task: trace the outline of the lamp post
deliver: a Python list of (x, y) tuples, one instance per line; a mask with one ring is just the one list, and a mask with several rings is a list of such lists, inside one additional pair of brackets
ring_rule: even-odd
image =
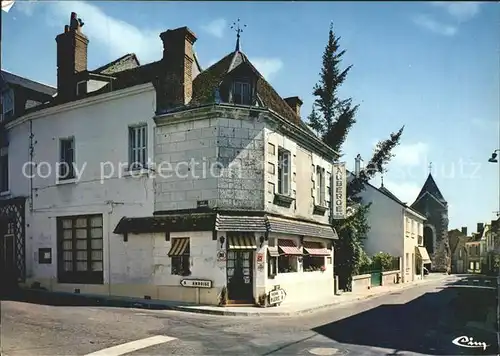
[[(500, 349), (500, 268), (498, 268), (497, 285), (497, 344), (499, 351)], [(498, 157), (498, 153), (500, 153), (500, 149), (497, 149), (492, 152), (491, 156), (488, 160), (488, 162), (493, 163), (497, 163), (499, 167), (499, 208), (497, 212), (497, 217), (500, 216), (500, 165)]]

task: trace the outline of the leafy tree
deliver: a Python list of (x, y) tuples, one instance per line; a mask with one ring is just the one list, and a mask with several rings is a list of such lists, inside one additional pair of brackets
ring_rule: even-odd
[[(319, 81), (312, 90), (315, 99), (311, 113), (308, 117), (308, 124), (328, 146), (341, 154), (343, 145), (352, 127), (356, 122), (355, 116), (359, 106), (354, 105), (351, 98), (343, 99), (339, 97), (339, 89), (346, 79), (352, 65), (343, 70), (341, 68), (342, 58), (346, 51), (340, 48), (340, 37), (336, 37), (331, 23), (327, 43), (322, 58), (322, 67)], [(391, 134), (389, 138), (378, 143), (375, 148), (372, 157), (362, 172), (352, 180), (348, 180), (347, 193), (348, 205), (354, 212), (345, 219), (334, 223), (336, 229), (339, 236), (335, 249), (335, 267), (339, 280), (340, 289), (351, 290), (352, 277), (357, 271), (365, 259), (362, 243), (369, 230), (366, 217), (370, 206), (363, 204), (359, 195), (364, 188), (366, 183), (378, 173), (383, 173), (387, 164), (393, 156), (392, 151), (399, 143), (404, 127)]]

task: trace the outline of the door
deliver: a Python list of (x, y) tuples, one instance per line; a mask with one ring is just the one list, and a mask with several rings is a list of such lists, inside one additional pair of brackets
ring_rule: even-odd
[(10, 288), (16, 286), (16, 273), (15, 256), (14, 239), (14, 235), (6, 235), (0, 236), (0, 255), (1, 283), (2, 287)]
[(412, 272), (411, 270), (412, 277), (412, 281), (416, 280), (415, 279), (416, 264), (415, 263), (415, 255), (416, 254), (412, 253)]
[(238, 303), (249, 303), (253, 304), (253, 250), (229, 250), (227, 257), (227, 278), (228, 300), (229, 302)]

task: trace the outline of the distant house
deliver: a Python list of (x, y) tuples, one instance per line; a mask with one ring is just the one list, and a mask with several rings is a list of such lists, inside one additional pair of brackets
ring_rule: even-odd
[(467, 271), (469, 273), (483, 273), (486, 269), (487, 263), (487, 259), (486, 234), (490, 228), (486, 229), (484, 223), (477, 223), (477, 231), (473, 233), (469, 241), (468, 240), (465, 244), (467, 251), (468, 258), (467, 259), (468, 264)]
[(467, 273), (468, 267), (468, 250), (465, 244), (471, 239), (467, 235), (467, 228), (463, 226), (461, 230), (455, 229), (448, 232), (449, 239), (450, 243), (451, 255), (451, 273), (460, 274)]

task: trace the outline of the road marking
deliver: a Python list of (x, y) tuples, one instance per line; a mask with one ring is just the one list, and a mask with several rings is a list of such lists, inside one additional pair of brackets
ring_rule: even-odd
[(86, 356), (118, 356), (152, 346), (176, 340), (176, 338), (167, 336), (158, 335), (122, 344), (107, 348), (85, 355)]

